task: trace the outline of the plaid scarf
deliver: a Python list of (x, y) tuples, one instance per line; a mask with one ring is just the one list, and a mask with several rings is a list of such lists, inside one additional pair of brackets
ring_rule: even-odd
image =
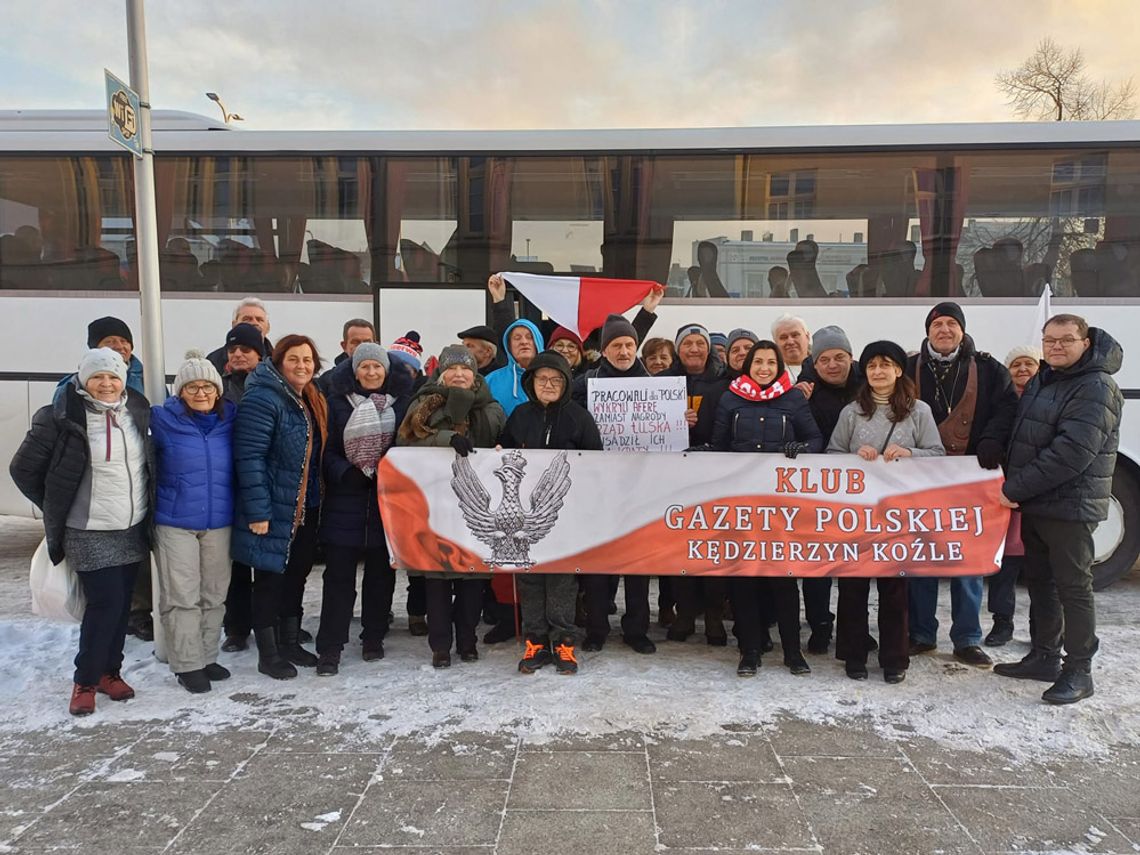
[(346, 459), (370, 478), (376, 471), (380, 459), (392, 444), (395, 437), (395, 415), (391, 405), (394, 399), (390, 395), (374, 393), (367, 396), (353, 394), (347, 395), (354, 409), (346, 423), (343, 436)]
[(794, 388), (794, 382), (789, 372), (785, 370), (775, 381), (765, 387), (760, 387), (747, 375), (742, 375), (736, 378), (730, 385), (729, 389), (738, 396), (746, 400), (756, 402), (774, 400)]

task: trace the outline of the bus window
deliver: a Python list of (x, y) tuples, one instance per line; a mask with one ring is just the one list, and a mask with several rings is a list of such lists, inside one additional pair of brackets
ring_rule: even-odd
[(514, 159), (511, 171), (509, 207), (511, 222), (510, 264), (512, 269), (540, 273), (593, 273), (603, 270), (605, 172), (602, 157), (577, 157), (555, 158), (530, 157)]
[(0, 286), (6, 289), (121, 290), (129, 286), (124, 273), (127, 243), (131, 233), (133, 198), (129, 157), (110, 156), (94, 157), (0, 157)]

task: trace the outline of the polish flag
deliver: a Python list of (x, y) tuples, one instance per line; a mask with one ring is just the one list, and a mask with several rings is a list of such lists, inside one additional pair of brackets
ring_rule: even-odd
[(647, 280), (632, 280), (569, 276), (550, 276), (511, 272), (499, 274), (520, 293), (552, 319), (583, 339), (603, 324), (609, 314), (621, 314), (641, 302), (651, 291), (662, 288), (661, 284)]

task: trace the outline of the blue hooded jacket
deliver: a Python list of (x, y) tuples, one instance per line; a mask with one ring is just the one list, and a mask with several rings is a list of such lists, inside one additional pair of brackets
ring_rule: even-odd
[(533, 334), (536, 350), (536, 355), (545, 349), (543, 336), (537, 327), (529, 320), (521, 319), (513, 322), (506, 329), (503, 336), (503, 353), (507, 355), (508, 364), (488, 375), (486, 379), (491, 393), (501, 406), (508, 417), (515, 408), (529, 400), (521, 382), (524, 369), (518, 364), (509, 348), (509, 340), (511, 331), (520, 326), (525, 326)]
[(156, 524), (196, 531), (224, 528), (232, 525), (234, 506), (234, 485), (232, 439), (237, 407), (230, 401), (224, 401), (223, 415), (209, 414), (191, 414), (178, 396), (170, 396), (163, 405), (153, 407), (150, 425), (156, 452), (156, 503), (154, 519)]

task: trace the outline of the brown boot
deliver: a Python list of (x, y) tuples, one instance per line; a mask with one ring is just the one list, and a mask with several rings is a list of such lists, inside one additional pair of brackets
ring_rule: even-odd
[(96, 688), (98, 692), (105, 694), (113, 701), (126, 701), (135, 697), (135, 690), (124, 681), (119, 673), (107, 674), (102, 676)]
[(95, 710), (96, 694), (96, 687), (74, 684), (69, 707), (70, 714), (74, 716), (84, 716), (92, 714)]

